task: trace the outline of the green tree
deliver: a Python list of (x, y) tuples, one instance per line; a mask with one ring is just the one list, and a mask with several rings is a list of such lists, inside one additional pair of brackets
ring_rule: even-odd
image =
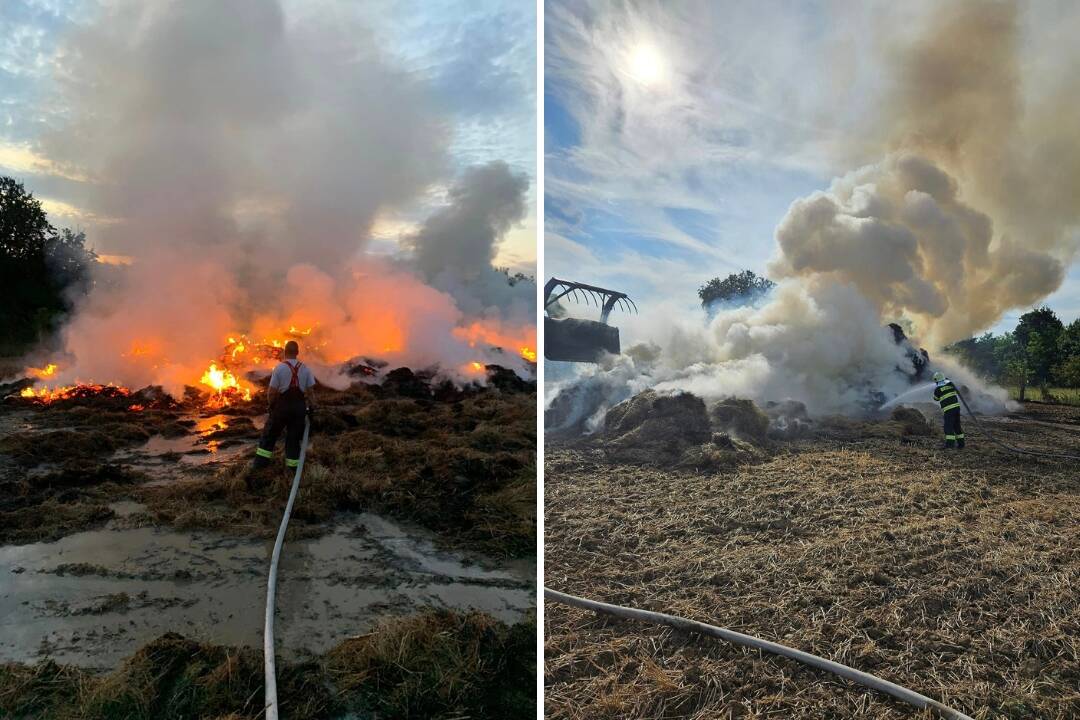
[(711, 316), (720, 306), (727, 304), (746, 304), (754, 302), (762, 297), (775, 287), (775, 283), (767, 278), (759, 276), (750, 270), (745, 270), (739, 273), (733, 273), (725, 278), (715, 277), (699, 288), (698, 293), (703, 309)]
[(1059, 338), (1059, 350), (1063, 359), (1075, 356), (1080, 356), (1080, 317), (1065, 327)]
[(1025, 363), (1031, 382), (1044, 388), (1049, 384), (1054, 370), (1062, 358), (1060, 351), (1060, 339), (1065, 330), (1064, 325), (1050, 308), (1043, 306), (1022, 315), (1013, 334), (1022, 349)]
[(1005, 338), (995, 336), (989, 332), (977, 338), (971, 338), (963, 340), (945, 348), (945, 352), (954, 355), (964, 364), (985, 380), (992, 381), (999, 381), (1002, 375), (1003, 369), (1000, 350), (1002, 344), (1008, 342)]
[(1065, 358), (1055, 369), (1055, 378), (1057, 382), (1066, 387), (1080, 387), (1080, 354), (1076, 354)]
[(0, 353), (17, 353), (55, 329), (59, 321), (68, 310), (71, 296), (88, 288), (89, 268), (97, 256), (85, 247), (85, 234), (66, 229), (59, 232), (51, 225), (40, 203), (18, 182), (12, 178), (0, 176), (0, 284), (4, 289), (4, 303), (0, 305)]
[(997, 339), (994, 352), (995, 360), (1000, 370), (996, 380), (1006, 385), (1016, 385), (1019, 389), (1019, 399), (1024, 401), (1026, 388), (1030, 381), (1031, 375), (1025, 350), (1013, 333), (1006, 333)]

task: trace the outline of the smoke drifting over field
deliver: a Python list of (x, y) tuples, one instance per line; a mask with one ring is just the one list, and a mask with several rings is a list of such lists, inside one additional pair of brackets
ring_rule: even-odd
[[(242, 332), (255, 341), (284, 340), (290, 328), (300, 335), (306, 360), (333, 364), (361, 354), (419, 368), (435, 364), (458, 377), (477, 362), (495, 362), (524, 369), (521, 348), (535, 349), (534, 319), (520, 308), (533, 303), (532, 282), (500, 289), (514, 298), (512, 316), (503, 314), (485, 291), (498, 243), (524, 215), (529, 181), (498, 162), (468, 170), (454, 182), (447, 150), (452, 132), (424, 80), (400, 69), (380, 52), (380, 37), (344, 17), (288, 16), (276, 1), (117, 2), (102, 9), (100, 17), (69, 40), (57, 75), (72, 121), (45, 141), (50, 156), (92, 178), (92, 211), (116, 221), (101, 231), (110, 250), (136, 257), (117, 284), (99, 284), (63, 331), (68, 360), (56, 380), (109, 381), (135, 386), (161, 382), (173, 393), (197, 381), (209, 361), (219, 357), (228, 337)], [(425, 195), (435, 196), (441, 183), (452, 183), (444, 208), (435, 212), (411, 244), (412, 255), (377, 260), (361, 252), (382, 212), (407, 210)], [(454, 274), (455, 282), (439, 283), (441, 268)]]
[[(897, 394), (908, 381), (894, 369), (910, 364), (883, 325), (898, 320), (940, 365), (942, 346), (991, 328), (1007, 310), (1028, 308), (1059, 288), (1080, 242), (1080, 129), (1071, 119), (1080, 112), (1080, 45), (1057, 36), (1050, 8), (974, 1), (865, 10), (861, 30), (879, 41), (865, 60), (876, 72), (874, 86), (884, 88), (857, 123), (838, 123), (844, 133), (825, 144), (834, 160), (854, 163), (825, 190), (794, 201), (775, 229), (776, 250), (767, 273), (781, 283), (763, 303), (721, 311), (705, 326), (698, 317), (670, 320), (683, 314), (670, 307), (655, 309), (639, 322), (624, 321), (624, 336), (655, 344), (644, 362), (631, 351), (608, 367), (585, 370), (579, 387), (590, 387), (609, 404), (645, 387), (692, 391), (709, 399), (736, 394), (762, 400), (799, 399), (816, 412), (864, 413), (870, 391)], [(949, 368), (953, 375), (977, 387), (961, 368)], [(841, 107), (844, 99), (831, 95), (822, 106)], [(805, 129), (784, 126), (795, 136)], [(823, 95), (837, 92), (826, 84)]]

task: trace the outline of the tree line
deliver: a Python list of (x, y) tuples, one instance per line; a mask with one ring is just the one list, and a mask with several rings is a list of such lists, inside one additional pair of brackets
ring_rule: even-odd
[(1080, 387), (1080, 318), (1066, 326), (1049, 307), (1040, 307), (1023, 314), (1014, 330), (1000, 335), (989, 333), (957, 342), (945, 349), (984, 379), (1002, 385), (1019, 387), (1019, 399), (1024, 400), (1027, 387), (1040, 387), (1044, 398), (1049, 398), (1048, 388), (1052, 386), (1073, 388)]
[(77, 297), (87, 291), (91, 282), (90, 269), (97, 257), (93, 250), (86, 248), (84, 233), (65, 228), (58, 230), (50, 223), (40, 201), (36, 200), (15, 178), (0, 176), (0, 285), (4, 290), (4, 302), (0, 304), (0, 355), (17, 355), (56, 332)]

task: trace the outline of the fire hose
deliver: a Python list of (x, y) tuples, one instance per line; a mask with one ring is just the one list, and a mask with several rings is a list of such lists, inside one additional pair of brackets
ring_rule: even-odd
[(1080, 455), (1031, 450), (1027, 450), (1011, 446), (993, 436), (984, 426), (977, 415), (973, 411), (962, 394), (957, 390), (957, 394), (969, 415), (975, 422), (981, 434), (997, 445), (1011, 452), (1041, 457), (1080, 460)]
[(278, 565), (289, 521), (297, 494), (304, 465), (310, 430), (310, 419), (305, 416), (305, 425), (298, 462), (287, 503), (278, 531), (272, 554), (268, 577), (264, 628), (265, 716), (266, 720), (278, 720), (279, 714), (276, 681), (275, 648), (274, 633), (275, 600)]
[(686, 632), (692, 632), (721, 639), (737, 645), (753, 648), (792, 659), (803, 664), (825, 671), (886, 694), (915, 707), (932, 711), (938, 716), (947, 720), (974, 720), (969, 716), (918, 693), (878, 677), (812, 654), (728, 629), (668, 614), (615, 605), (587, 599), (544, 588), (544, 596), (547, 600), (614, 616), (667, 626)]
[[(947, 720), (973, 720), (969, 716), (918, 693), (878, 677), (812, 654), (728, 629), (668, 614), (609, 604), (563, 593), (544, 587), (545, 600), (619, 617), (668, 626), (687, 632), (694, 632), (785, 657), (807, 665), (836, 675), (891, 696), (916, 708), (929, 710)], [(1027, 450), (1011, 446), (993, 436), (985, 427), (961, 393), (957, 393), (965, 408), (983, 435), (999, 446), (1012, 452), (1043, 457), (1080, 460), (1080, 456), (1061, 453)]]

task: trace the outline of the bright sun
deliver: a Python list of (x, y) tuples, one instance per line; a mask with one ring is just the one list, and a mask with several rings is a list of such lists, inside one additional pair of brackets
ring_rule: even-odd
[(634, 47), (630, 54), (628, 70), (631, 76), (640, 83), (647, 86), (655, 84), (661, 78), (663, 71), (663, 60), (654, 46), (642, 43)]

